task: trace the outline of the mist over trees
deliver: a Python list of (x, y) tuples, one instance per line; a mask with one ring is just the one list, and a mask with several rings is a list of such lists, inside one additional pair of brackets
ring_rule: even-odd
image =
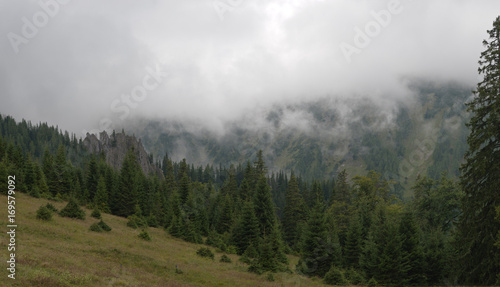
[[(319, 277), (329, 284), (346, 284), (404, 286), (463, 284), (488, 285), (500, 284), (500, 195), (497, 190), (500, 184), (500, 18), (498, 16), (484, 43), (486, 50), (481, 54), (479, 72), (483, 76), (468, 107), (472, 115), (468, 126), (470, 133), (467, 142), (469, 146), (458, 182), (442, 168), (440, 176), (418, 176), (411, 184), (412, 198), (406, 199), (393, 188), (398, 183), (373, 170), (364, 175), (348, 174), (344, 169), (330, 178), (304, 178), (294, 172), (269, 172), (263, 150), (251, 154), (239, 164), (227, 166), (196, 166), (185, 160), (175, 161), (167, 154), (154, 163), (164, 175), (144, 174), (133, 149), (129, 150), (120, 169), (114, 169), (106, 161), (105, 154), (89, 154), (76, 137), (46, 124), (33, 125), (25, 120), (17, 123), (11, 116), (0, 116), (0, 184), (6, 186), (7, 175), (16, 174), (17, 189), (34, 197), (69, 201), (68, 206), (77, 211), (81, 205), (97, 211), (127, 217), (131, 228), (160, 227), (172, 236), (190, 242), (212, 246), (224, 252), (238, 254), (250, 272), (294, 272), (312, 277)], [(290, 266), (289, 255), (299, 256), (297, 266)], [(378, 141), (377, 136), (367, 134), (363, 141)], [(113, 132), (111, 142), (115, 146), (117, 133)], [(375, 157), (368, 161), (375, 167), (378, 163)], [(390, 156), (398, 151), (384, 152), (380, 154)]]

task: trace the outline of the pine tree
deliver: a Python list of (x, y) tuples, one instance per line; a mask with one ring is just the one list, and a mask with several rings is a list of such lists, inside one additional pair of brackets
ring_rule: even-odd
[(299, 235), (297, 231), (298, 225), (306, 220), (306, 207), (305, 202), (301, 194), (299, 189), (297, 180), (294, 174), (292, 173), (286, 192), (285, 205), (283, 215), (283, 228), (286, 242), (291, 246), (295, 246), (299, 239)]
[(94, 206), (99, 210), (105, 212), (110, 212), (108, 201), (108, 194), (104, 177), (100, 177), (98, 182), (97, 189), (96, 193), (94, 197)]
[(113, 212), (117, 215), (126, 217), (134, 213), (134, 208), (137, 203), (137, 197), (138, 173), (140, 172), (140, 168), (137, 163), (134, 151), (130, 150), (124, 160), (122, 166), (120, 173), (119, 186), (117, 193), (115, 206), (116, 210)]
[(267, 234), (269, 234), (274, 227), (275, 221), (276, 223), (275, 216), (274, 205), (272, 201), (270, 188), (265, 177), (263, 175), (258, 182), (257, 187), (254, 198), (254, 202), (255, 214), (257, 218), (259, 225), (259, 234), (262, 238)]
[(297, 267), (301, 272), (309, 276), (324, 276), (331, 266), (333, 262), (332, 249), (329, 245), (323, 209), (323, 205), (318, 199), (313, 207), (308, 219), (306, 228), (302, 243), (301, 254), (300, 260)]
[(93, 155), (91, 155), (88, 168), (87, 171), (87, 175), (85, 185), (86, 190), (89, 192), (89, 196), (90, 197), (85, 200), (91, 201), (94, 197), (97, 190), (97, 186), (99, 178), (98, 166), (96, 157)]
[(359, 268), (359, 259), (361, 254), (362, 248), (362, 231), (359, 216), (352, 216), (351, 222), (349, 228), (347, 232), (346, 241), (344, 249), (344, 261), (346, 267), (350, 267)]
[(257, 246), (257, 241), (259, 234), (259, 224), (255, 215), (253, 203), (250, 201), (246, 201), (243, 207), (242, 214), (241, 218), (236, 225), (232, 233), (232, 241), (236, 248), (239, 255), (243, 254), (248, 247), (253, 243)]
[(414, 218), (413, 214), (409, 212), (405, 212), (401, 220), (399, 227), (399, 234), (401, 239), (402, 259), (402, 269), (404, 281), (406, 284), (415, 285), (421, 285), (424, 281), (425, 277), (423, 273), (423, 267), (424, 263), (423, 258), (423, 253), (419, 238), (420, 232)]
[(500, 230), (500, 223), (495, 220), (495, 207), (500, 205), (500, 194), (498, 190), (500, 182), (500, 82), (500, 16), (493, 22), (493, 29), (488, 31), (489, 40), (484, 40), (483, 44), (487, 49), (481, 53), (478, 71), (483, 77), (482, 81), (478, 84), (472, 101), (468, 104), (468, 111), (473, 114), (467, 126), (471, 129), (467, 141), (469, 148), (465, 155), (465, 162), (462, 166), (461, 185), (465, 193), (462, 205), (463, 213), (460, 219), (459, 228), (459, 250), (460, 258), (457, 267), (460, 282), (491, 285), (495, 283), (500, 265), (500, 251), (495, 245), (496, 235)]

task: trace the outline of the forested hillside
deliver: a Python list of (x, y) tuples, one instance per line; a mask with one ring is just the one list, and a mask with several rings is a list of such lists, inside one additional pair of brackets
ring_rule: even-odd
[[(419, 178), (413, 185), (414, 199), (406, 202), (391, 193), (392, 181), (387, 181), (378, 172), (370, 171), (366, 176), (350, 175), (343, 171), (330, 180), (305, 180), (294, 174), (268, 172), (263, 152), (259, 151), (237, 166), (195, 166), (184, 160), (175, 163), (167, 156), (155, 164), (163, 170), (164, 180), (153, 174), (144, 174), (131, 148), (118, 171), (106, 163), (106, 154), (88, 154), (80, 140), (68, 140), (69, 136), (43, 124), (33, 125), (25, 121), (18, 123), (5, 115), (1, 119), (2, 135), (0, 142), (0, 174), (3, 185), (7, 175), (16, 174), (18, 189), (32, 196), (58, 200), (74, 200), (88, 208), (129, 218), (129, 226), (137, 228), (162, 227), (171, 235), (191, 242), (213, 246), (225, 252), (240, 255), (239, 260), (246, 263), (250, 272), (295, 272), (309, 276), (319, 276), (329, 283), (374, 284), (441, 284), (454, 279), (452, 236), (460, 210), (459, 205), (461, 194), (456, 182), (444, 176), (437, 180), (425, 177)], [(286, 253), (300, 255), (300, 260), (293, 270), (289, 268)], [(52, 133), (48, 144), (43, 134), (48, 132)]]
[(167, 153), (177, 160), (184, 158), (197, 165), (220, 164), (227, 166), (244, 162), (260, 149), (264, 150), (264, 156), (272, 171), (293, 171), (307, 179), (332, 179), (345, 168), (349, 174), (366, 175), (371, 169), (380, 173), (387, 179), (396, 180), (396, 190), (408, 197), (412, 196), (408, 192), (418, 175), (438, 179), (444, 170), (451, 176), (456, 177), (466, 149), (466, 139), (468, 131), (465, 125), (469, 117), (464, 104), (471, 96), (472, 88), (455, 83), (435, 83), (415, 80), (410, 86), (413, 94), (405, 103), (377, 103), (369, 99), (357, 100), (324, 98), (320, 100), (290, 104), (278, 104), (246, 117), (239, 122), (227, 124), (222, 132), (215, 132), (201, 124), (197, 128), (185, 122), (169, 121), (156, 122), (149, 120), (141, 122), (134, 121), (126, 129), (141, 137), (146, 148), (158, 158)]

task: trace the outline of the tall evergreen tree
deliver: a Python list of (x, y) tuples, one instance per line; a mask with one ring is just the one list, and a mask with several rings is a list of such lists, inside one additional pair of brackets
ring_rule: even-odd
[(108, 192), (106, 187), (106, 183), (104, 177), (100, 177), (98, 182), (97, 189), (96, 193), (94, 197), (94, 207), (104, 212), (110, 212), (108, 201)]
[(255, 213), (259, 223), (259, 235), (262, 236), (268, 235), (274, 227), (276, 221), (275, 216), (274, 205), (272, 201), (270, 188), (265, 177), (263, 175), (258, 182), (254, 198), (254, 203)]
[(301, 255), (297, 268), (303, 273), (309, 276), (324, 276), (331, 266), (334, 260), (332, 252), (333, 251), (328, 241), (328, 236), (324, 217), (323, 204), (318, 200), (317, 200), (310, 213), (302, 243)]
[(462, 206), (463, 213), (460, 219), (459, 230), (459, 250), (460, 258), (457, 266), (460, 282), (491, 285), (495, 283), (500, 269), (500, 250), (495, 244), (496, 236), (500, 229), (500, 223), (495, 220), (495, 207), (500, 205), (500, 194), (498, 190), (500, 182), (500, 69), (500, 16), (493, 22), (493, 28), (488, 31), (489, 40), (484, 40), (483, 45), (487, 48), (480, 55), (478, 73), (483, 76), (483, 80), (477, 84), (473, 99), (468, 105), (468, 111), (473, 114), (467, 126), (471, 129), (467, 141), (469, 148), (465, 155), (465, 162), (462, 166), (461, 185), (465, 193)]
[(133, 214), (135, 205), (138, 203), (137, 199), (138, 177), (138, 173), (141, 172), (136, 159), (135, 153), (132, 148), (127, 154), (123, 162), (122, 167), (120, 172), (119, 187), (116, 196), (115, 210), (114, 213), (120, 216), (128, 216)]
[(300, 238), (299, 234), (297, 229), (299, 224), (303, 222), (307, 219), (306, 209), (306, 205), (301, 193), (299, 189), (297, 180), (294, 174), (292, 172), (286, 193), (285, 204), (283, 215), (283, 228), (285, 237), (285, 241), (291, 246), (295, 246)]

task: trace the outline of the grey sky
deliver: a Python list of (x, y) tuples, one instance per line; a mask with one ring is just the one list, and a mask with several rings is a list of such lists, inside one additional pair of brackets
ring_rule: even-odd
[(404, 101), (409, 95), (405, 82), (414, 78), (441, 80), (454, 80), (473, 85), (477, 82), (477, 61), (483, 48), (481, 44), (496, 17), (500, 14), (500, 0), (471, 1), (459, 0), (386, 1), (337, 0), (255, 1), (246, 0), (184, 1), (110, 1), (44, 0), (38, 1), (1, 1), (0, 9), (0, 113), (13, 115), (18, 120), (25, 118), (34, 122), (45, 121), (81, 135), (82, 130), (94, 130), (104, 126), (113, 128), (137, 116), (166, 119), (183, 117), (190, 120), (198, 120), (217, 128), (225, 121), (240, 118), (250, 111), (284, 101), (292, 102), (321, 97), (369, 97), (386, 102)]

